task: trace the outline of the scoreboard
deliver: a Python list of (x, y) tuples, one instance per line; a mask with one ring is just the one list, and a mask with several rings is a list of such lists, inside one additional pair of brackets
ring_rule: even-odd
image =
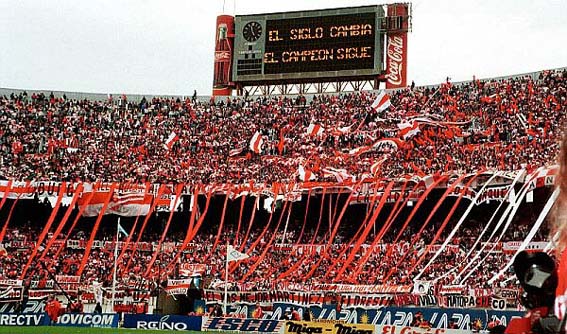
[(381, 29), (384, 12), (382, 6), (364, 6), (347, 8), (239, 16), (235, 16), (235, 29), (232, 74), (232, 82), (268, 81), (273, 80), (349, 77), (376, 75), (382, 73), (383, 33)]

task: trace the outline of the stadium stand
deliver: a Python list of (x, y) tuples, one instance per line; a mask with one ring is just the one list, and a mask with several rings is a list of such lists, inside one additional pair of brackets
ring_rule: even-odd
[[(483, 80), (390, 92), (390, 108), (376, 107), (376, 94), (362, 92), (336, 96), (256, 97), (209, 101), (155, 98), (131, 103), (126, 96), (105, 101), (68, 99), (64, 96), (21, 93), (0, 97), (0, 175), (2, 179), (83, 182), (186, 184), (196, 187), (229, 184), (293, 184), (309, 180), (308, 172), (325, 184), (339, 184), (364, 178), (386, 180), (415, 176), (474, 175), (480, 171), (533, 171), (554, 165), (561, 128), (565, 122), (567, 102), (567, 70), (542, 71), (535, 81), (531, 75), (499, 80)], [(323, 194), (314, 207), (287, 201), (273, 213), (262, 212), (254, 221), (254, 198), (232, 199), (226, 226), (222, 229), (224, 197), (216, 199), (208, 213), (209, 201), (194, 200), (200, 209), (178, 214), (168, 234), (161, 232), (168, 219), (151, 218), (155, 226), (144, 232), (130, 233), (119, 255), (118, 278), (120, 290), (153, 291), (165, 280), (183, 276), (182, 270), (201, 273), (206, 287), (217, 288), (223, 279), (227, 243), (237, 246), (251, 257), (230, 267), (231, 289), (248, 291), (312, 287), (331, 284), (410, 286), (418, 273), (425, 280), (436, 279), (438, 285), (462, 285), (467, 289), (491, 289), (490, 278), (510, 261), (511, 254), (501, 250), (486, 250), (478, 241), (489, 218), (479, 208), (461, 229), (457, 222), (467, 205), (455, 203), (458, 214), (453, 215), (450, 204), (441, 208), (427, 225), (424, 214), (404, 224), (413, 209), (399, 201), (386, 205), (385, 211), (376, 210), (379, 202), (366, 198), (366, 213), (339, 210), (351, 199), (344, 194)], [(82, 219), (78, 227), (55, 232), (38, 223), (52, 212), (47, 203), (34, 203), (35, 207), (45, 206), (43, 214), (17, 212), (0, 242), (5, 252), (0, 257), (0, 280), (23, 279), (27, 286), (44, 286), (52, 275), (80, 276), (81, 290), (88, 291), (96, 279), (108, 290), (112, 283), (114, 225), (91, 233), (93, 218)], [(510, 241), (522, 241), (528, 234), (535, 214), (544, 204), (523, 205), (510, 228), (496, 228), (502, 235), (494, 245)], [(11, 200), (0, 212), (7, 226), (17, 201)], [(395, 213), (391, 230), (369, 226), (368, 221), (386, 221)], [(497, 280), (500, 288), (512, 288), (518, 284), (506, 275)], [(145, 218), (133, 218), (124, 222), (128, 231)], [(532, 240), (543, 241), (548, 234), (543, 226)], [(432, 192), (430, 203), (446, 198), (441, 192)], [(482, 250), (482, 256), (472, 262), (470, 250)], [(85, 253), (91, 242), (96, 235), (97, 246)], [(330, 226), (344, 215), (346, 224)], [(549, 190), (540, 190), (540, 199), (549, 197)], [(264, 138), (261, 148), (253, 139)], [(450, 245), (439, 246), (450, 237)], [(242, 215), (244, 207), (253, 213)]]

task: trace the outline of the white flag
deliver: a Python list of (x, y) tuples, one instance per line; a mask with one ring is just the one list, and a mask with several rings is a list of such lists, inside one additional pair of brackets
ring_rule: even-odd
[(227, 260), (228, 262), (233, 261), (238, 261), (243, 260), (249, 258), (249, 255), (240, 252), (233, 247), (234, 246), (229, 245), (227, 251)]
[(118, 233), (119, 235), (122, 234), (126, 237), (130, 236), (129, 235), (126, 231), (120, 224), (119, 222), (118, 224)]

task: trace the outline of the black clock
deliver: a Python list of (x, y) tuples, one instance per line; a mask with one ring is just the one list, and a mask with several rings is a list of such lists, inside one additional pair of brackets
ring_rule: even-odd
[(243, 36), (247, 42), (254, 42), (259, 39), (262, 33), (262, 27), (259, 22), (253, 21), (246, 24), (243, 29)]

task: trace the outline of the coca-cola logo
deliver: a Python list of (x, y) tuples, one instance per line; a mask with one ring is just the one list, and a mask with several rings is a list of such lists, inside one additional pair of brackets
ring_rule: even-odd
[(230, 52), (228, 51), (216, 51), (215, 54), (215, 61), (228, 60), (230, 60)]
[(401, 85), (402, 81), (403, 62), (404, 50), (404, 42), (402, 36), (389, 36), (387, 46), (388, 64), (386, 77), (389, 83), (395, 85)]

